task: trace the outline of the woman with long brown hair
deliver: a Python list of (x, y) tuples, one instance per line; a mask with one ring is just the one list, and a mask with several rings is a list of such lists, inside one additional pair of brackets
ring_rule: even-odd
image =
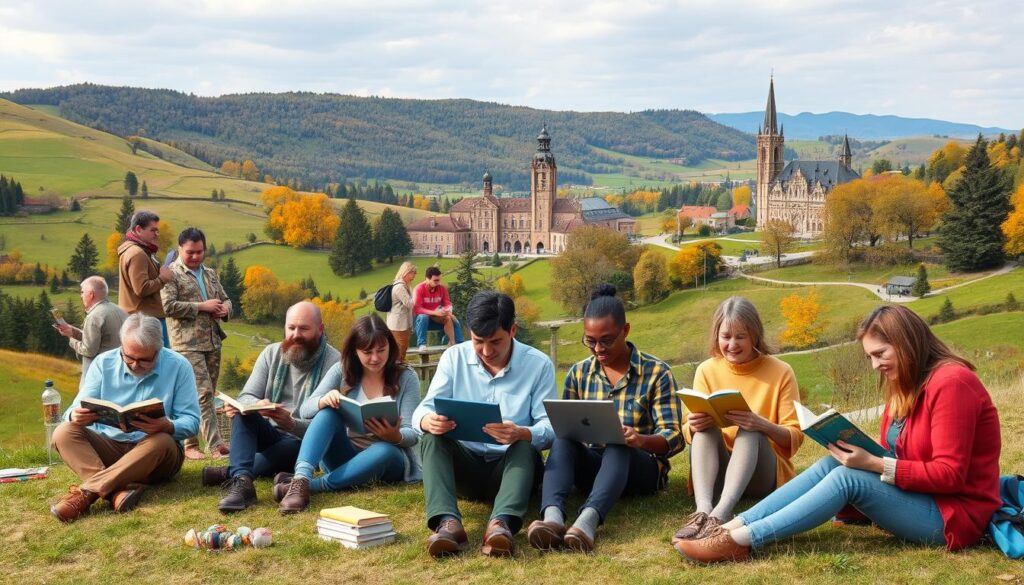
[(875, 310), (861, 324), (856, 335), (879, 378), (885, 397), (880, 443), (889, 453), (882, 458), (842, 441), (828, 447), (829, 455), (703, 540), (677, 542), (676, 549), (687, 558), (704, 562), (744, 559), (754, 549), (820, 525), (849, 503), (880, 527), (904, 540), (956, 550), (976, 543), (983, 535), (989, 519), (1000, 503), (999, 490), (1000, 427), (997, 412), (973, 365), (950, 350), (917, 314), (902, 306), (883, 306)]
[[(318, 387), (300, 407), (300, 416), (313, 419), (304, 436), (293, 474), (280, 473), (274, 479), (274, 496), (280, 503), (280, 511), (285, 514), (303, 511), (309, 504), (310, 493), (342, 490), (374, 481), (418, 481), (421, 476), (419, 460), (414, 449), (419, 437), (411, 426), (412, 414), (419, 402), (419, 383), (415, 373), (397, 358), (398, 348), (394, 335), (375, 313), (356, 320), (342, 346), (340, 361), (329, 370)], [(383, 419), (368, 419), (363, 422), (368, 433), (361, 433), (347, 427), (338, 409), (343, 396), (362, 404), (388, 395), (398, 403), (399, 419), (394, 425)], [(324, 469), (324, 475), (313, 479), (317, 465)]]

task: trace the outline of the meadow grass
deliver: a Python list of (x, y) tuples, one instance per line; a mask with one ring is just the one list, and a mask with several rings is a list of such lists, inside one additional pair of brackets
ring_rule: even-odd
[[(917, 277), (918, 263), (890, 266), (874, 266), (866, 264), (852, 264), (849, 270), (842, 266), (829, 264), (809, 263), (761, 272), (757, 276), (778, 280), (804, 282), (843, 282), (848, 281), (880, 285), (884, 285), (892, 276), (904, 276)], [(929, 281), (933, 288), (943, 286), (944, 281), (952, 276), (945, 266), (940, 264), (926, 263), (925, 266), (928, 273)], [(953, 276), (960, 278), (970, 278), (975, 275)]]

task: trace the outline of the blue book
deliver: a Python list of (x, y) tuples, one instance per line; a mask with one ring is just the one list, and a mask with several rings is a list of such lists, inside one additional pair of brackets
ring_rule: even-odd
[(841, 440), (861, 448), (875, 456), (882, 457), (888, 454), (882, 446), (844, 416), (831, 408), (821, 415), (815, 415), (808, 409), (798, 402), (794, 403), (801, 429), (805, 435), (823, 446), (830, 444), (837, 445), (837, 441)]
[(435, 399), (435, 410), (437, 414), (442, 415), (455, 422), (457, 427), (444, 435), (449, 438), (462, 441), (498, 444), (495, 439), (483, 432), (482, 428), (488, 423), (501, 423), (502, 419), (499, 405), (495, 403), (467, 401), (440, 397)]

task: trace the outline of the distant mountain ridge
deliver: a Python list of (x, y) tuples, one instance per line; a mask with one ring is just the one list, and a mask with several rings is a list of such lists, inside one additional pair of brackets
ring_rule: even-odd
[(625, 160), (597, 149), (632, 155), (679, 160), (692, 165), (707, 159), (748, 160), (755, 156), (753, 136), (713, 122), (699, 112), (683, 110), (656, 110), (630, 113), (550, 111), (463, 99), (441, 100), (398, 99), (305, 93), (239, 94), (208, 98), (175, 91), (81, 84), (47, 89), (24, 89), (0, 95), (22, 105), (56, 105), (64, 118), (122, 136), (141, 134), (175, 145), (215, 167), (225, 160), (253, 159), (261, 170), (276, 177), (298, 177), (313, 185), (360, 177), (436, 183), (478, 182), (485, 171), (492, 173), (495, 183), (517, 190), (529, 189), (529, 163), (537, 146), (536, 136), (546, 124), (559, 167), (559, 182), (591, 183), (591, 174), (624, 172)]
[[(937, 135), (959, 138), (974, 138), (980, 133), (989, 136), (1001, 133), (1017, 133), (1021, 129), (1007, 129), (924, 118), (909, 118), (892, 115), (856, 114), (844, 112), (831, 112), (819, 114), (804, 112), (797, 115), (778, 114), (779, 123), (784, 126), (785, 134), (787, 138), (814, 140), (821, 136), (847, 134), (860, 140), (890, 140), (904, 137)], [(756, 134), (758, 126), (763, 123), (764, 111), (756, 112), (706, 114), (712, 121), (752, 134)]]

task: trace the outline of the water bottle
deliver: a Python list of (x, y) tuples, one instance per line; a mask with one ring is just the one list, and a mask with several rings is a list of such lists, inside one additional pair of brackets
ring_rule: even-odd
[(43, 416), (43, 420), (46, 432), (46, 442), (49, 464), (53, 464), (52, 434), (61, 421), (61, 397), (54, 387), (53, 380), (46, 380), (44, 390), (42, 394)]

